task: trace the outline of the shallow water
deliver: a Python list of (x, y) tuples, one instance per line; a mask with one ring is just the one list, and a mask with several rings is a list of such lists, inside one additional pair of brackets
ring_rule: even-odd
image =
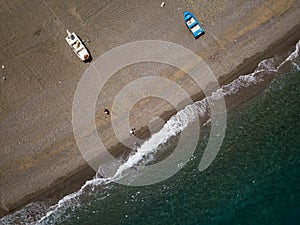
[[(294, 51), (285, 61), (279, 58), (263, 61), (253, 74), (242, 76), (230, 84), (222, 87), (214, 96), (222, 95), (226, 97), (227, 102), (233, 101), (237, 95), (243, 95), (247, 101), (228, 110), (226, 135), (221, 150), (211, 165), (203, 172), (198, 171), (198, 166), (210, 134), (210, 122), (202, 128), (198, 144), (191, 160), (174, 176), (162, 182), (148, 186), (135, 187), (118, 184), (109, 179), (95, 179), (87, 182), (81, 190), (62, 199), (58, 204), (48, 208), (34, 203), (25, 210), (2, 219), (0, 223), (8, 224), (33, 223), (44, 216), (38, 223), (43, 224), (205, 224), (270, 224), (274, 225), (291, 224), (299, 224), (300, 218), (300, 115), (299, 91), (300, 83), (299, 52)], [(169, 154), (178, 136), (174, 136), (182, 131), (192, 119), (193, 113), (187, 108), (168, 122), (160, 133), (163, 137), (159, 146), (154, 145), (140, 156), (133, 156), (122, 166), (122, 173), (136, 162), (140, 165), (152, 164)], [(198, 111), (200, 117), (209, 112), (206, 99), (191, 106)], [(263, 83), (264, 91), (254, 97), (251, 95)], [(170, 127), (174, 128), (171, 134), (167, 132)], [(177, 121), (181, 121), (180, 126), (175, 126)]]

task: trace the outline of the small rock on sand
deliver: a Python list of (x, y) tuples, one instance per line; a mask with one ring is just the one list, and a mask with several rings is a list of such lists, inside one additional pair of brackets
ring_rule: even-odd
[(6, 77), (3, 76), (2, 79), (5, 80), (6, 80)]
[(160, 6), (160, 7), (164, 7), (165, 6), (165, 2), (162, 2)]
[(5, 65), (2, 65), (2, 69), (6, 68), (5, 67)]

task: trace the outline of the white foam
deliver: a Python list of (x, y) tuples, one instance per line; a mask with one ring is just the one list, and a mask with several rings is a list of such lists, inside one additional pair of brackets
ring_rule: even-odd
[(287, 62), (290, 61), (293, 66), (298, 70), (300, 70), (299, 52), (300, 46), (300, 40), (299, 40), (296, 45), (296, 49), (281, 63), (278, 67), (278, 69), (282, 66)]
[[(39, 219), (40, 220), (36, 223), (39, 224), (46, 224), (46, 219), (48, 219), (52, 216), (55, 221), (58, 220), (60, 215), (64, 213), (68, 209), (74, 210), (75, 208), (80, 207), (80, 202), (79, 198), (84, 192), (88, 187), (92, 191), (93, 191), (95, 186), (104, 185), (108, 184), (109, 183), (113, 181), (111, 179), (101, 178), (94, 178), (94, 179), (86, 181), (86, 182), (81, 188), (79, 191), (72, 193), (64, 197), (60, 200), (59, 199), (58, 203), (50, 207), (46, 215)], [(57, 214), (57, 215), (54, 214), (58, 213)]]
[(295, 51), (294, 51), (287, 57), (285, 61), (292, 61), (296, 59), (299, 55), (300, 43), (300, 39), (296, 45), (296, 47)]

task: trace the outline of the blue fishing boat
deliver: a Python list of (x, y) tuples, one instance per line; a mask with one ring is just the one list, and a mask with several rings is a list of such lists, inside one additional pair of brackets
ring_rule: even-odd
[(203, 34), (204, 34), (204, 29), (201, 24), (200, 24), (196, 18), (192, 13), (185, 11), (183, 15), (184, 15), (184, 20), (186, 25), (191, 32), (195, 38), (197, 38)]

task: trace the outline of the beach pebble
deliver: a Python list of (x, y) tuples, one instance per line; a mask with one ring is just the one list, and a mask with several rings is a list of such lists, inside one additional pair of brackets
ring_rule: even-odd
[(5, 67), (5, 65), (2, 65), (2, 69), (6, 68)]
[(165, 2), (162, 2), (160, 6), (160, 7), (164, 7), (165, 6)]
[(57, 83), (61, 84), (63, 82), (60, 81)]
[(5, 80), (6, 80), (6, 77), (3, 76), (2, 79)]

